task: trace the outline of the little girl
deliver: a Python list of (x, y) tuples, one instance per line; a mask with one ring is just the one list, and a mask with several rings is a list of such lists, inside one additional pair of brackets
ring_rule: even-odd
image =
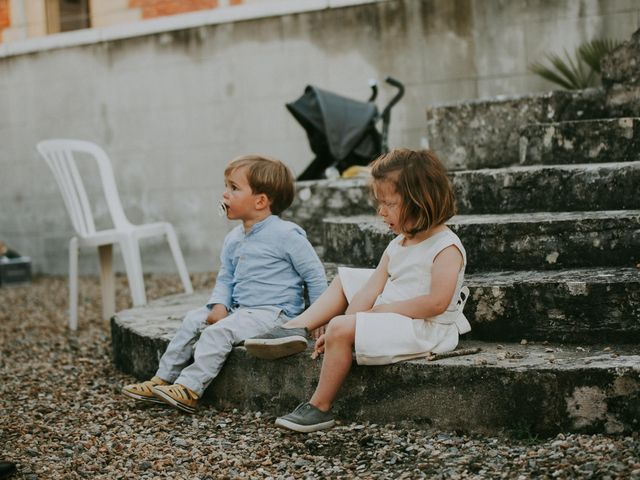
[(314, 354), (324, 353), (319, 383), (309, 402), (300, 404), (293, 412), (276, 420), (278, 426), (300, 432), (309, 432), (332, 427), (334, 423), (331, 406), (352, 364), (352, 351), (355, 347), (356, 360), (359, 365), (381, 365), (455, 350), (460, 335), (469, 331), (471, 327), (462, 312), (469, 290), (462, 286), (467, 255), (459, 239), (444, 223), (455, 214), (455, 203), (451, 185), (443, 165), (432, 151), (414, 151), (406, 149), (396, 149), (379, 157), (372, 164), (372, 192), (378, 204), (378, 212), (391, 231), (398, 235), (388, 245), (376, 269), (339, 268), (338, 275), (327, 289), (308, 310), (286, 324), (260, 336), (245, 341), (245, 347), (251, 354), (263, 358), (277, 358), (306, 350), (308, 332), (328, 324), (326, 331), (316, 342)]

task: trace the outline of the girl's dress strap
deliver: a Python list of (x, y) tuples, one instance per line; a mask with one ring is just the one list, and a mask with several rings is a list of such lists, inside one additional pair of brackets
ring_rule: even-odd
[(431, 260), (433, 261), (438, 254), (443, 250), (451, 245), (455, 245), (460, 251), (463, 257), (463, 260), (465, 267), (467, 263), (466, 252), (460, 240), (456, 234), (449, 230), (445, 230), (439, 234), (438, 233), (439, 237), (432, 247), (430, 248)]

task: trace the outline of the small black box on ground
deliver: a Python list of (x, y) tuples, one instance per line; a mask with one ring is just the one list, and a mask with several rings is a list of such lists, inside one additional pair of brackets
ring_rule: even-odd
[(0, 257), (0, 286), (5, 286), (10, 285), (27, 283), (31, 281), (31, 259), (28, 257), (20, 257), (14, 258)]

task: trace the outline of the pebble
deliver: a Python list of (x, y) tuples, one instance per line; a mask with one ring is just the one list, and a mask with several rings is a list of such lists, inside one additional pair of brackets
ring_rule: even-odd
[[(135, 380), (112, 368), (109, 325), (100, 319), (100, 287), (96, 278), (84, 277), (80, 283), (80, 328), (77, 334), (67, 332), (67, 278), (37, 277), (30, 286), (0, 288), (0, 374), (3, 396), (0, 406), (0, 458), (18, 463), (17, 479), (150, 479), (165, 478), (205, 480), (223, 478), (304, 479), (345, 478), (389, 479), (560, 478), (640, 479), (640, 437), (637, 433), (624, 435), (560, 434), (548, 439), (528, 436), (493, 436), (388, 425), (343, 421), (335, 429), (305, 435), (291, 434), (273, 427), (274, 416), (265, 412), (247, 412), (232, 408), (219, 411), (206, 405), (191, 416), (163, 406), (137, 404), (120, 395), (120, 387)], [(181, 291), (177, 276), (150, 275), (145, 278), (148, 298), (153, 299)], [(129, 308), (129, 296), (125, 276), (116, 276), (117, 310)], [(211, 288), (211, 275), (193, 275), (194, 289)], [(502, 348), (500, 360), (514, 355)]]

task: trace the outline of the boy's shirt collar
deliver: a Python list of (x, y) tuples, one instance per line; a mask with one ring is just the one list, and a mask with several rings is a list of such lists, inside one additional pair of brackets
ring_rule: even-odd
[(258, 232), (262, 229), (275, 218), (279, 218), (275, 215), (271, 214), (263, 220), (253, 225), (249, 230), (250, 231), (246, 231), (242, 227), (242, 231), (245, 237)]

